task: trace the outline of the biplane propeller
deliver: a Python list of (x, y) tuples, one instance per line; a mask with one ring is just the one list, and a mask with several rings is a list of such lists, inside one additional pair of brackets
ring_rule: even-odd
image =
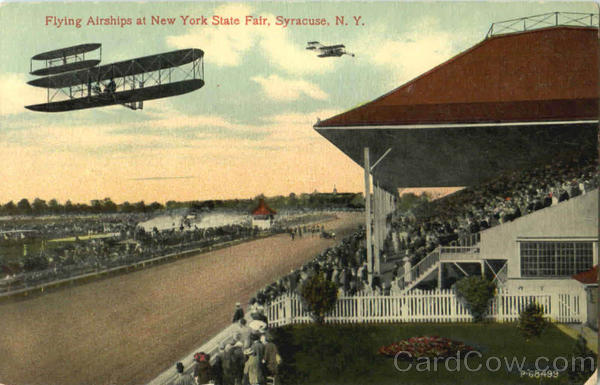
[[(120, 104), (134, 110), (143, 109), (143, 101), (180, 95), (197, 90), (204, 85), (203, 51), (196, 48), (185, 49), (152, 55), (99, 66), (100, 58), (89, 59), (89, 53), (98, 49), (101, 57), (101, 44), (91, 43), (50, 51), (36, 55), (31, 58), (30, 73), (34, 75), (49, 75), (28, 82), (30, 85), (47, 89), (47, 103), (24, 106), (32, 111), (52, 112), (61, 112)], [(44, 61), (44, 67), (34, 70), (34, 61)], [(84, 57), (88, 52), (88, 58)]]
[(308, 50), (314, 50), (320, 52), (317, 56), (321, 58), (328, 57), (340, 57), (343, 55), (348, 55), (354, 57), (355, 55), (346, 51), (345, 46), (341, 44), (328, 46), (325, 46), (317, 41), (313, 41), (306, 43), (308, 44), (306, 48)]

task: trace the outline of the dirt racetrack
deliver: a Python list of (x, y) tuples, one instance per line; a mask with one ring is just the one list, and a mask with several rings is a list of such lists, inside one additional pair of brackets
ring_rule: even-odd
[(325, 225), (338, 234), (337, 241), (307, 236), (292, 241), (289, 236), (284, 234), (250, 242), (130, 273), (60, 290), (23, 301), (0, 304), (0, 383), (8, 385), (141, 384), (146, 383), (230, 323), (235, 301), (245, 303), (260, 288), (316, 256), (321, 250), (336, 243), (344, 236), (354, 231), (364, 218), (360, 213), (344, 213), (336, 220)]

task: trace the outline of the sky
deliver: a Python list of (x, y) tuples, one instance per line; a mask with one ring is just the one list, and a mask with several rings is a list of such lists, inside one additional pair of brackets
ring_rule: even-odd
[[(318, 191), (363, 191), (363, 169), (312, 129), (318, 118), (324, 119), (367, 102), (395, 88), (483, 40), (492, 22), (556, 11), (598, 13), (595, 3), (539, 2), (470, 2), (466, 3), (432, 2), (204, 2), (40, 3), (0, 2), (0, 204), (22, 198), (82, 202), (109, 197), (118, 202), (250, 198), (262, 193), (268, 196)], [(30, 58), (37, 53), (84, 43), (102, 43), (102, 64), (186, 48), (203, 49), (205, 87), (185, 95), (145, 102), (143, 111), (115, 106), (52, 114), (28, 111), (22, 106), (46, 102), (45, 90), (25, 84), (34, 77), (29, 75)], [(308, 41), (344, 45), (356, 57), (320, 58), (305, 48)], [(242, 25), (184, 25), (182, 16), (199, 17), (239, 17)], [(326, 18), (328, 26), (275, 26), (277, 15), (286, 18)], [(123, 27), (85, 25), (90, 16), (131, 18), (134, 24)], [(47, 16), (82, 18), (82, 27), (46, 25)], [(243, 25), (247, 15), (264, 17), (271, 25)], [(176, 18), (174, 25), (150, 25), (151, 16)], [(348, 25), (335, 25), (336, 16), (343, 16)], [(146, 17), (146, 25), (135, 25), (136, 19)]]

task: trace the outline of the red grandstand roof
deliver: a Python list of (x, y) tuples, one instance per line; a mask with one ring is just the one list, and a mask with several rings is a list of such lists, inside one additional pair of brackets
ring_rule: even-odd
[(276, 214), (276, 211), (268, 207), (264, 201), (264, 199), (260, 198), (258, 206), (253, 210), (252, 215), (256, 216), (259, 215), (272, 215)]
[(591, 269), (587, 271), (576, 274), (571, 277), (573, 278), (584, 284), (597, 284), (598, 282), (598, 264)]
[(598, 28), (560, 26), (491, 37), (485, 40), (396, 89), (364, 105), (317, 123), (314, 128), (395, 125), (465, 123), (585, 120), (598, 118)]

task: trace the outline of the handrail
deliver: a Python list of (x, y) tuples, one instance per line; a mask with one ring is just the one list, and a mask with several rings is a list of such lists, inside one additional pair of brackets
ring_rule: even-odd
[(413, 278), (411, 281), (413, 281), (439, 261), (440, 257), (440, 246), (439, 246), (420, 261), (407, 272), (404, 272), (398, 281), (401, 289), (402, 289), (408, 284), (407, 279), (409, 276)]
[(440, 254), (474, 254), (479, 253), (481, 247), (477, 246), (442, 246), (440, 249)]
[(498, 35), (509, 33), (521, 32), (531, 30), (556, 26), (575, 26), (598, 27), (598, 14), (592, 13), (564, 12), (551, 12), (548, 13), (513, 19), (492, 23), (486, 35), (485, 39)]

